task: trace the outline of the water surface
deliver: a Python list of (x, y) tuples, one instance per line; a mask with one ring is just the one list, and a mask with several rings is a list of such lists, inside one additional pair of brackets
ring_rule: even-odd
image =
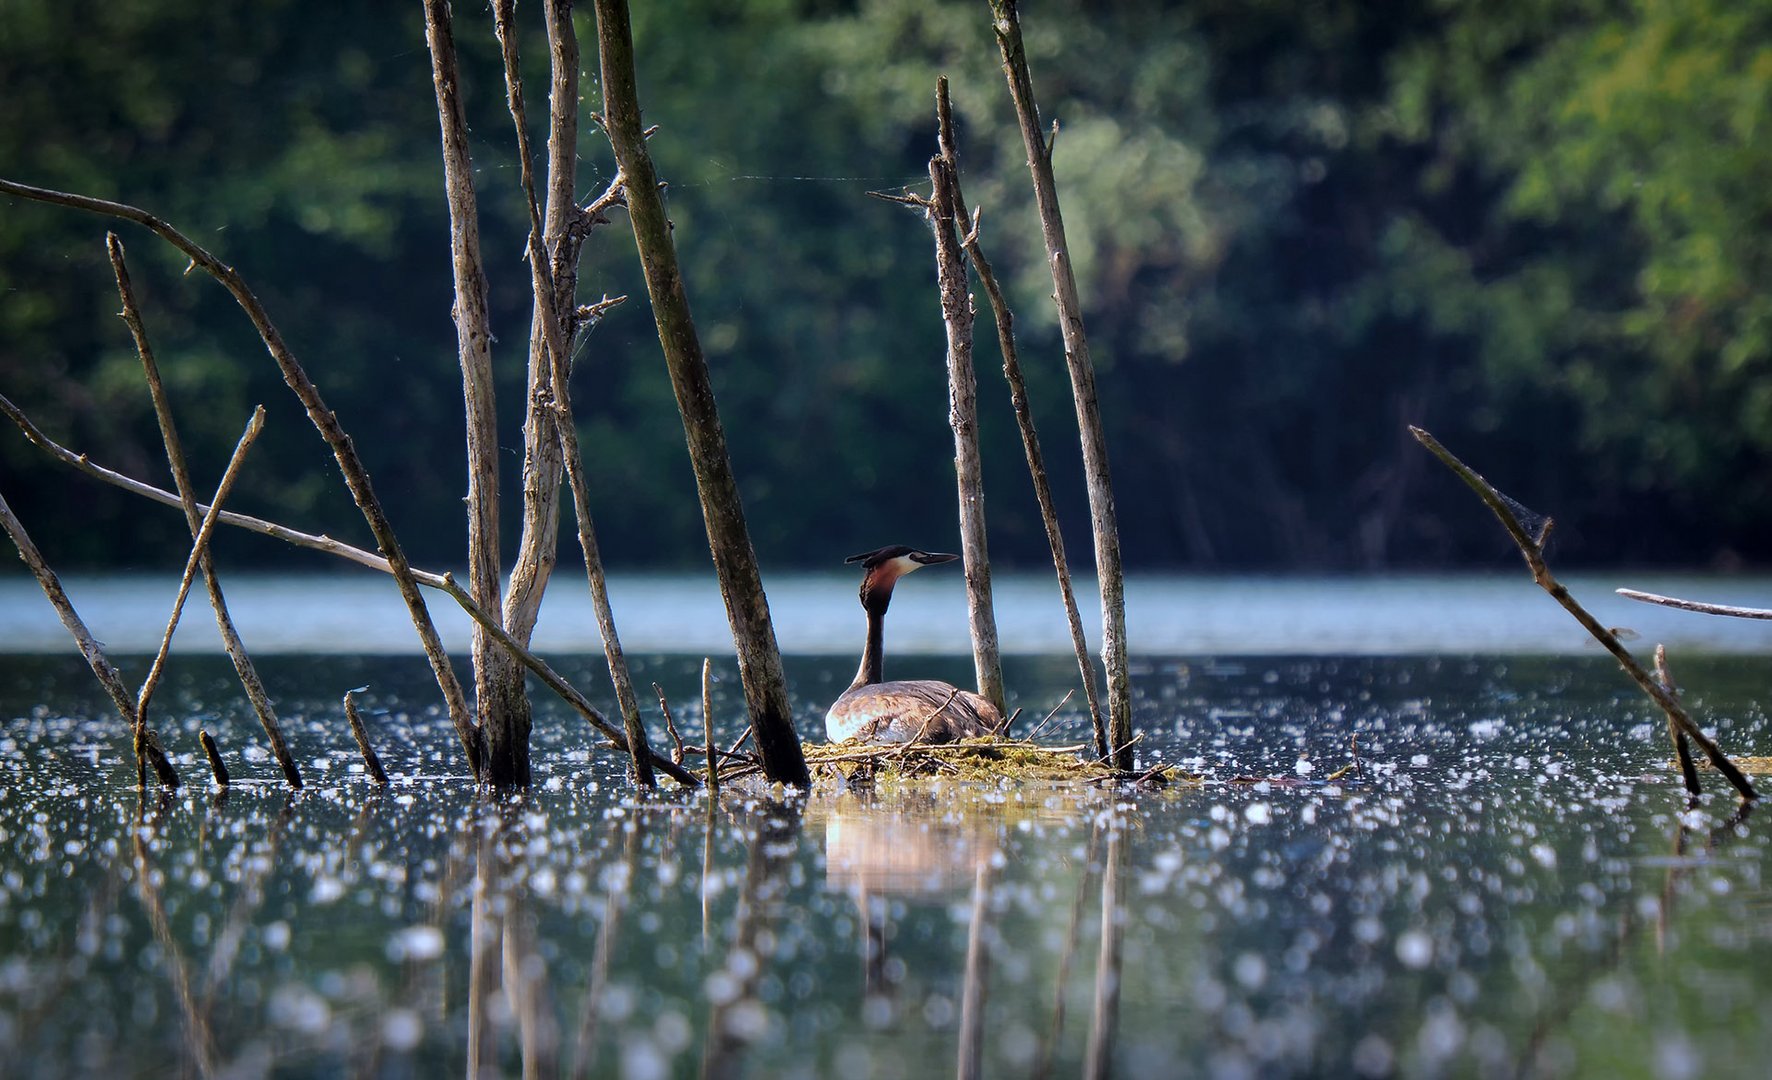
[[(526, 798), (489, 803), (473, 795), (422, 662), (406, 657), (270, 657), (261, 665), (311, 787), (294, 797), (282, 789), (222, 660), (181, 658), (157, 711), (188, 790), (137, 806), (127, 741), (76, 658), (17, 656), (0, 665), (0, 1052), (10, 1075), (461, 1076), (474, 1060), (503, 1075), (927, 1077), (977, 1067), (988, 1076), (1596, 1075), (1670, 1077), (1762, 1076), (1772, 1055), (1772, 930), (1767, 821), (1721, 795), (1688, 813), (1668, 770), (1664, 728), (1608, 660), (1573, 657), (1143, 657), (1135, 674), (1141, 761), (1173, 761), (1205, 779), (1160, 790), (934, 783), (858, 791), (828, 780), (805, 802), (759, 792), (637, 800), (573, 715), (538, 696), (536, 789)], [(1765, 660), (1675, 657), (1696, 709), (1737, 752), (1766, 752)], [(365, 714), (395, 784), (381, 793), (365, 780), (338, 713), (338, 693), (368, 683)], [(1014, 658), (1007, 673), (1019, 703), (1042, 714), (1076, 679), (1064, 658)], [(685, 729), (699, 733), (698, 656), (644, 656), (636, 674), (668, 688)], [(808, 723), (849, 676), (847, 659), (804, 657), (789, 661), (798, 715)], [(204, 787), (197, 726), (216, 732), (241, 783), (222, 799)], [(714, 710), (723, 739), (739, 734), (733, 672), (721, 669)], [(595, 699), (607, 694), (595, 664), (562, 661)], [(926, 657), (918, 673), (963, 679), (968, 661)], [(1067, 707), (1047, 734), (1082, 742), (1081, 716)]]

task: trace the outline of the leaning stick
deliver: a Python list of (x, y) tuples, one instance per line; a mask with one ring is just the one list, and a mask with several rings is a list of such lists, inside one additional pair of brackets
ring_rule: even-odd
[[(171, 612), (164, 630), (160, 646), (136, 699), (136, 731), (138, 740), (144, 737), (149, 704), (163, 673), (171, 642), (180, 620), (182, 609), (199, 567), (209, 549), (209, 543), (216, 525), (216, 509), (226, 498), (237, 479), (247, 451), (262, 430), (265, 416), (263, 406), (257, 406), (229, 461), (212, 502), (210, 511), (200, 524), (184, 568)], [(299, 773), (285, 769), (292, 787), (302, 787)]]
[(627, 0), (595, 0), (605, 129), (621, 172), (626, 176), (628, 213), (661, 345), (681, 417), (710, 548), (733, 636), (746, 702), (769, 779), (805, 789), (811, 782), (787, 692), (786, 679), (756, 556), (747, 527), (706, 360), (694, 322), (673, 239), (671, 225), (646, 140), (638, 96), (631, 22)]
[[(516, 127), (520, 161), (520, 174), (531, 222), (528, 251), (536, 310), (550, 359), (548, 387), (555, 405), (554, 425), (571, 488), (579, 541), (606, 659), (622, 716), (627, 745), (646, 748), (648, 741), (637, 698), (616, 629), (592, 514), (567, 381), (569, 358), (560, 307), (564, 300), (558, 295), (553, 269), (549, 266), (545, 232), (536, 193), (515, 40), (510, 28), (515, 0), (499, 0), (495, 5), (495, 22), (503, 56), (508, 105)], [(657, 787), (647, 752), (630, 754), (636, 784), (646, 790)], [(550, 210), (557, 209), (554, 193), (550, 193)], [(672, 760), (680, 765), (680, 752)]]
[[(1132, 711), (1121, 554), (1105, 433), (1101, 421), (1092, 362), (1053, 173), (1052, 145), (1042, 133), (1015, 0), (989, 0), (1005, 73), (1023, 137), (1054, 286), (1054, 294), (1078, 423), (1092, 522), (1103, 619), (1102, 651), (1108, 686), (1109, 747), (1130, 744)], [(1132, 768), (1131, 758), (1117, 758), (1110, 764), (1124, 772)]]
[(16, 545), (22, 559), (37, 578), (47, 597), (74, 639), (95, 676), (111, 698), (121, 717), (134, 734), (138, 786), (145, 791), (147, 766), (151, 764), (162, 785), (172, 791), (179, 787), (179, 777), (152, 731), (142, 732), (135, 703), (121, 676), (75, 610), (57, 576), (49, 566), (4, 498), (0, 494), (0, 523)]
[[(113, 231), (107, 233), (106, 244), (121, 298), (123, 318), (132, 335), (144, 369), (168, 461), (190, 531), (195, 539), (203, 527), (203, 514), (197, 510), (195, 488), (156, 361), (133, 292), (122, 243)], [(292, 789), (303, 787), (299, 770), (285, 742), (272, 704), (231, 618), (215, 570), (212, 553), (207, 545), (198, 545), (199, 563), (224, 647), (270, 743), (274, 755)]]
[(374, 782), (379, 785), (387, 785), (389, 781), (377, 754), (370, 743), (367, 731), (353, 700), (353, 695), (363, 688), (347, 691), (343, 696), (343, 705), (348, 721), (364, 762), (366, 770)]
[(134, 206), (22, 184), (0, 178), (0, 193), (67, 207), (137, 223), (161, 237), (217, 281), (232, 295), (254, 326), (285, 381), (303, 405), (309, 417), (333, 453), (350, 490), (388, 564), (406, 604), (474, 776), (482, 775), (480, 734), (471, 717), (464, 694), (428, 612), (411, 567), (349, 436), (272, 322), (266, 310), (239, 273), (165, 221)]
[(1537, 582), (1616, 658), (1625, 671), (1668, 716), (1669, 721), (1691, 738), (1744, 798), (1754, 799), (1758, 796), (1750, 781), (1691, 718), (1675, 696), (1649, 673), (1610, 631), (1592, 616), (1550, 572), (1543, 558), (1543, 542), (1551, 527), (1549, 522), (1535, 534), (1529, 532), (1498, 490), (1454, 455), (1425, 430), (1410, 425), (1409, 432), (1471, 488), (1492, 511), (1519, 548)]
[(1050, 548), (1095, 736), (1098, 756), (1106, 757), (1107, 733), (1101, 710), (1094, 663), (1090, 655), (1074, 591), (1055, 503), (1031, 409), (1014, 337), (1013, 315), (978, 241), (980, 215), (975, 211), (972, 226), (963, 243), (994, 311), (1004, 370)]
[[(448, 594), (469, 617), (482, 626), (505, 648), (623, 752), (628, 752), (627, 740), (607, 720), (601, 712), (544, 661), (505, 631), (497, 619), (480, 608), (450, 574), (441, 574), (407, 567), (415, 582)], [(0, 411), (17, 423), (29, 439), (54, 456), (96, 478), (165, 506), (180, 507), (178, 496), (104, 468), (48, 439), (17, 407), (0, 394)], [(304, 533), (248, 515), (222, 510), (217, 515), (218, 521), (310, 549), (330, 554), (382, 573), (395, 573), (386, 558), (326, 536)], [(653, 752), (651, 763), (685, 786), (700, 786), (700, 780), (689, 770), (667, 768), (669, 761)], [(213, 508), (199, 503), (198, 508), (207, 514)]]

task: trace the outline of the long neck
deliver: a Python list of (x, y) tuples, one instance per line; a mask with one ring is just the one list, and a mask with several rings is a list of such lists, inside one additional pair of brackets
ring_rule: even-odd
[(884, 619), (890, 597), (890, 584), (881, 596), (877, 594), (864, 600), (863, 606), (866, 611), (867, 625), (866, 641), (859, 669), (850, 689), (854, 689), (883, 681), (883, 633)]

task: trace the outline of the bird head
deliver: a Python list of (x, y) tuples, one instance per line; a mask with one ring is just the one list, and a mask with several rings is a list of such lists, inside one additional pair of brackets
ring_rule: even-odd
[(864, 608), (883, 611), (889, 602), (894, 585), (899, 578), (924, 566), (955, 561), (961, 557), (955, 554), (927, 552), (901, 545), (894, 545), (855, 555), (845, 559), (845, 564), (860, 564), (865, 571), (860, 588), (860, 598)]

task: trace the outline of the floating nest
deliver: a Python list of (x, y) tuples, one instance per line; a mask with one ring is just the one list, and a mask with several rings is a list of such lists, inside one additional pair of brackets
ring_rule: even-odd
[[(983, 736), (942, 744), (803, 743), (803, 753), (813, 775), (854, 784), (887, 778), (941, 777), (960, 780), (985, 781), (1003, 780), (1090, 783), (1127, 782), (1158, 786), (1201, 779), (1178, 768), (1160, 764), (1138, 772), (1120, 772), (1093, 758), (1088, 743), (1052, 747), (1030, 741)], [(760, 766), (735, 764), (721, 767), (722, 779), (738, 779), (760, 770)]]

